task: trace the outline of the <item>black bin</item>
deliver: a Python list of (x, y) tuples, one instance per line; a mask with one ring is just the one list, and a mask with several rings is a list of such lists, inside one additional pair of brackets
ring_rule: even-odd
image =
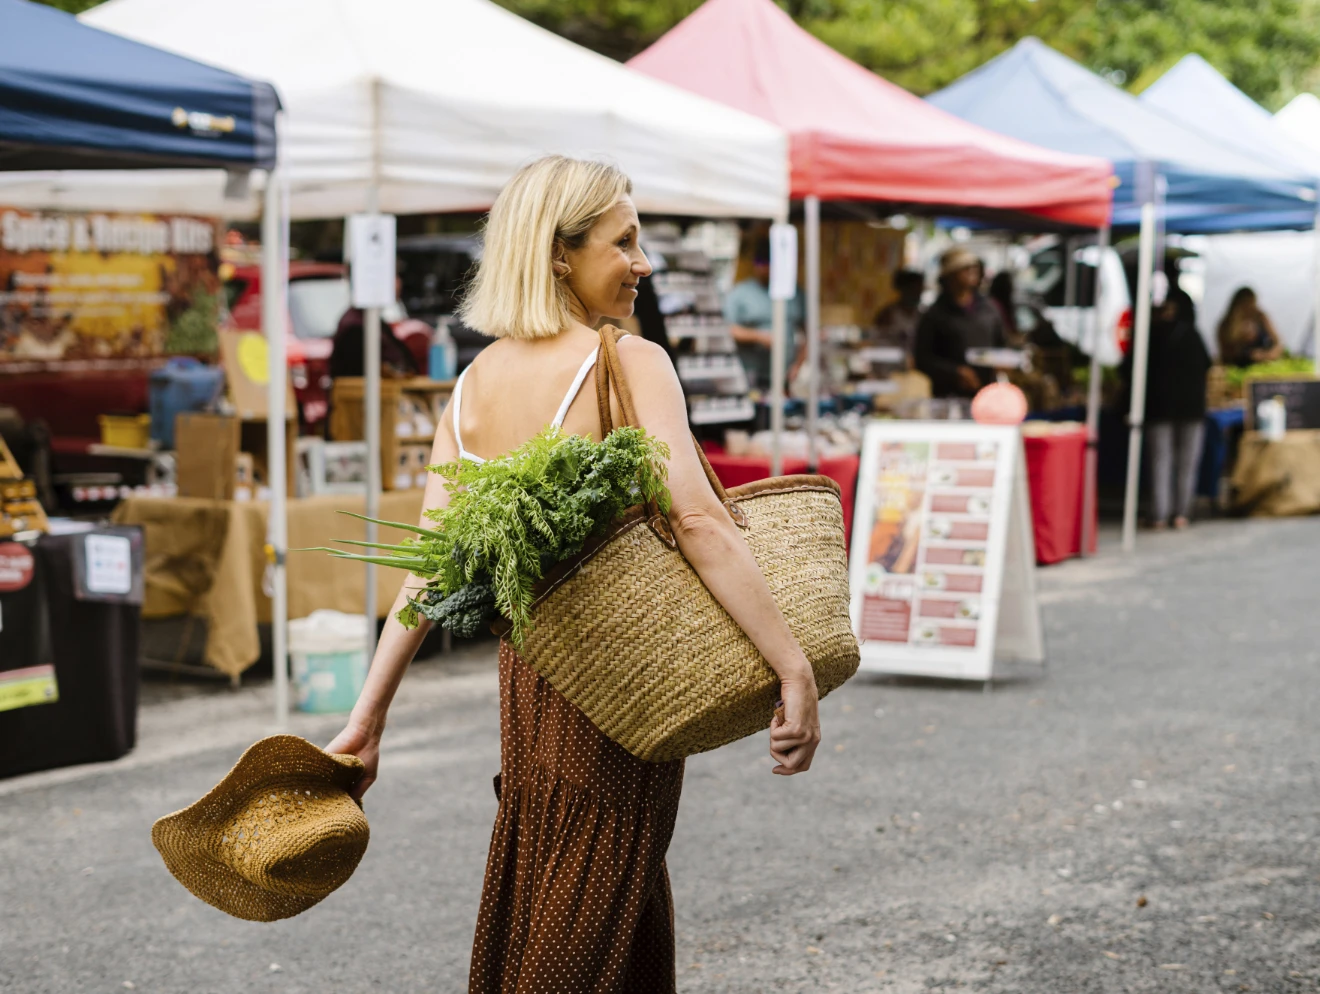
[[(0, 712), (0, 777), (76, 764), (117, 759), (132, 749), (135, 744), (139, 685), (140, 604), (121, 599), (88, 599), (85, 591), (79, 596), (85, 534), (40, 537), (34, 545), (35, 571), (32, 583), (20, 590), (0, 594), (0, 671), (53, 663), (59, 700)], [(140, 591), (142, 537), (139, 529), (114, 528), (98, 530), (131, 537), (136, 590)]]

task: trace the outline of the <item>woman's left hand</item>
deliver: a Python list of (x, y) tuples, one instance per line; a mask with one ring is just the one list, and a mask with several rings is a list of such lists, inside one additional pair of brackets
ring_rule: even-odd
[(803, 772), (809, 769), (821, 737), (818, 709), (818, 696), (814, 675), (801, 679), (784, 680), (781, 685), (784, 717), (775, 716), (770, 726), (770, 752), (777, 765), (771, 773), (787, 776)]

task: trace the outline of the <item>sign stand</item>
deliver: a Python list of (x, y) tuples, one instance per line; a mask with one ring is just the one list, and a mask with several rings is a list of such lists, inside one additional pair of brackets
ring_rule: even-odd
[(966, 423), (876, 421), (867, 426), (858, 483), (850, 569), (853, 625), (861, 646), (861, 668), (867, 671), (984, 681), (988, 691), (997, 659), (1043, 664), (1045, 657), (1035, 582), (1035, 555), (1021, 435), (1017, 428)]

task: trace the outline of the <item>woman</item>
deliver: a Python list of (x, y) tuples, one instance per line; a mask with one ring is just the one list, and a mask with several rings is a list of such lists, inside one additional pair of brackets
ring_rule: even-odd
[[(1171, 522), (1179, 530), (1188, 527), (1195, 496), (1203, 442), (1207, 373), (1212, 362), (1196, 324), (1195, 308), (1190, 296), (1176, 285), (1177, 271), (1169, 273), (1173, 288), (1164, 304), (1152, 315), (1147, 371), (1145, 414), (1147, 462), (1151, 492), (1150, 527), (1161, 531)], [(1130, 385), (1131, 354), (1124, 362), (1125, 377)]]
[(1269, 317), (1259, 308), (1254, 290), (1244, 285), (1235, 292), (1228, 308), (1218, 327), (1218, 338), (1221, 360), (1225, 365), (1244, 366), (1271, 361), (1282, 356), (1284, 351), (1278, 335)]
[[(499, 800), (471, 963), (469, 991), (484, 994), (671, 992), (675, 990), (672, 906), (664, 857), (674, 826), (683, 773), (683, 762), (647, 763), (636, 759), (601, 733), (502, 642), (499, 653), (502, 755), (496, 790)], [(496, 339), (462, 376), (435, 436), (431, 463), (498, 457), (528, 440), (553, 420), (569, 432), (598, 438), (599, 419), (592, 370), (599, 340), (594, 328), (601, 319), (631, 315), (639, 282), (652, 270), (638, 243), (639, 223), (628, 178), (611, 165), (550, 156), (521, 170), (499, 196), (488, 218), (483, 261), (462, 310), (465, 323)], [(790, 775), (808, 770), (820, 738), (814, 678), (748, 548), (709, 486), (691, 443), (684, 399), (672, 364), (660, 347), (635, 336), (619, 342), (619, 353), (640, 422), (670, 447), (671, 524), (683, 555), (780, 676), (786, 715), (769, 729), (773, 774)], [(345, 729), (326, 750), (357, 754), (367, 766), (358, 795), (375, 780), (387, 708), (426, 629), (404, 630), (390, 613), (364, 688)], [(425, 493), (426, 507), (443, 507), (449, 498), (439, 477), (433, 475)], [(421, 585), (411, 577), (394, 608)], [(623, 423), (614, 396), (614, 424)]]

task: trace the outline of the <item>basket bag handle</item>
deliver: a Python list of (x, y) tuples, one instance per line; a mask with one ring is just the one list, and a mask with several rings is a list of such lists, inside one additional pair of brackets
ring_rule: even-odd
[[(623, 417), (623, 426), (644, 427), (638, 421), (617, 349), (618, 328), (605, 324), (599, 330), (601, 344), (595, 366), (595, 380), (601, 438), (607, 436), (614, 427), (610, 403), (610, 391), (612, 386)], [(693, 434), (693, 444), (708, 481), (717, 497), (738, 527), (746, 529), (750, 524), (743, 511), (729, 495), (720, 481), (700, 444)], [(652, 500), (648, 505), (648, 525), (671, 548), (678, 547), (667, 519)]]

